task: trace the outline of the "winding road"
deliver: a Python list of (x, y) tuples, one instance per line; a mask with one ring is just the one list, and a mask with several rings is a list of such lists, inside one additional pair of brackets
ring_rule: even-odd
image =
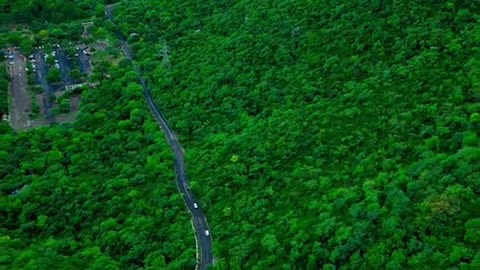
[[(167, 138), (168, 142), (172, 149), (174, 156), (174, 165), (176, 173), (176, 178), (179, 191), (182, 193), (186, 205), (193, 218), (192, 220), (196, 236), (198, 259), (196, 269), (204, 270), (213, 264), (213, 252), (211, 234), (205, 215), (199, 206), (199, 203), (190, 191), (188, 185), (188, 179), (185, 168), (184, 152), (175, 133), (170, 127), (166, 119), (154, 102), (150, 91), (141, 73), (141, 71), (134, 60), (134, 56), (125, 39), (117, 29), (116, 33), (120, 42), (124, 53), (127, 59), (131, 61), (134, 69), (139, 77), (139, 81), (143, 88), (146, 101), (154, 117), (160, 126)], [(111, 5), (105, 7), (106, 14), (110, 21), (115, 24), (113, 18)], [(205, 234), (208, 229), (210, 235)]]

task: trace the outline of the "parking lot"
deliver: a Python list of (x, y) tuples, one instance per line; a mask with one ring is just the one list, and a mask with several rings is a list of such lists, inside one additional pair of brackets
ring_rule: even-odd
[[(71, 115), (59, 115), (57, 120), (53, 109), (57, 106), (53, 101), (56, 93), (65, 91), (66, 86), (82, 83), (82, 79), (71, 77), (71, 71), (76, 68), (85, 76), (91, 73), (90, 60), (90, 56), (84, 48), (76, 48), (74, 56), (69, 56), (65, 49), (55, 44), (53, 49), (47, 49), (42, 46), (34, 49), (33, 54), (28, 57), (23, 56), (19, 50), (11, 50), (7, 57), (9, 74), (11, 78), (10, 87), (10, 97), (11, 101), (10, 110), (10, 121), (12, 126), (17, 130), (22, 130), (32, 127), (59, 122), (69, 122), (73, 121), (71, 116), (76, 114), (78, 110), (80, 99), (77, 97), (71, 97)], [(42, 93), (34, 96), (34, 100), (40, 109), (40, 117), (34, 120), (30, 119), (30, 114), (32, 110), (32, 94), (28, 90), (28, 76), (32, 76), (33, 82), (42, 88)], [(60, 75), (58, 81), (49, 81), (49, 72), (53, 69), (57, 69)], [(28, 67), (32, 68), (28, 73)]]

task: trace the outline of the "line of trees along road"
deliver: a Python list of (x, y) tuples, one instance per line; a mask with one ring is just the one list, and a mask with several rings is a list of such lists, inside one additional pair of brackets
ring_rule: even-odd
[(186, 149), (192, 192), (199, 194), (215, 233), (216, 269), (474, 269), (480, 267), (480, 214), (480, 153), (478, 135), (480, 128), (480, 95), (479, 6), (472, 1), (424, 2), (398, 1), (323, 1), (289, 0), (191, 1), (138, 0), (124, 2), (117, 8), (120, 28), (125, 36), (136, 32), (139, 36), (129, 42), (158, 103), (177, 132)]
[[(165, 135), (170, 146), (174, 157), (174, 167), (176, 174), (177, 186), (182, 195), (188, 210), (192, 216), (192, 225), (195, 231), (197, 254), (197, 265), (195, 269), (202, 270), (211, 268), (213, 260), (213, 252), (211, 231), (208, 225), (207, 220), (201, 208), (195, 206), (198, 202), (190, 191), (188, 185), (188, 178), (185, 168), (184, 155), (184, 151), (180, 144), (176, 135), (168, 123), (163, 114), (154, 102), (151, 92), (145, 81), (141, 72), (134, 59), (134, 55), (125, 39), (116, 28), (115, 32), (121, 44), (122, 50), (127, 59), (131, 61), (133, 68), (137, 74), (139, 82), (143, 89), (145, 100), (149, 107), (160, 128)], [(105, 10), (107, 16), (111, 22), (115, 24), (113, 17), (113, 6), (107, 6)]]

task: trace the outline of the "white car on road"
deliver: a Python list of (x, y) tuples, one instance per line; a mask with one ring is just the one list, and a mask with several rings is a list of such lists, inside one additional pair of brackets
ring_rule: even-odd
[(198, 208), (198, 204), (196, 203), (193, 204), (193, 205), (196, 210)]
[(208, 236), (209, 236), (209, 231), (207, 230), (205, 230), (205, 235)]

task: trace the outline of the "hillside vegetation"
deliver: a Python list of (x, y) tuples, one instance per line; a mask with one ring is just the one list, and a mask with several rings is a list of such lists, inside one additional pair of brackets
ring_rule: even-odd
[(480, 269), (480, 150), (478, 137), (480, 130), (480, 7), (475, 1), (335, 1), (287, 0), (195, 1), (137, 0), (123, 2), (116, 10), (116, 18), (125, 36), (130, 36), (132, 46), (154, 92), (156, 100), (179, 135), (188, 156), (188, 170), (193, 190), (200, 195), (212, 228), (217, 269), (308, 269)]
[(118, 68), (103, 63), (103, 72), (108, 72), (114, 79), (100, 79), (100, 88), (84, 90), (81, 96), (81, 109), (74, 125), (56, 125), (51, 127), (34, 129), (24, 133), (14, 133), (5, 121), (0, 124), (0, 269), (20, 270), (49, 269), (89, 269), (94, 270), (155, 269), (193, 269), (196, 263), (194, 237), (182, 197), (177, 190), (173, 169), (172, 154), (164, 136), (151, 116), (144, 102), (141, 86), (136, 83), (136, 73), (124, 62)]

